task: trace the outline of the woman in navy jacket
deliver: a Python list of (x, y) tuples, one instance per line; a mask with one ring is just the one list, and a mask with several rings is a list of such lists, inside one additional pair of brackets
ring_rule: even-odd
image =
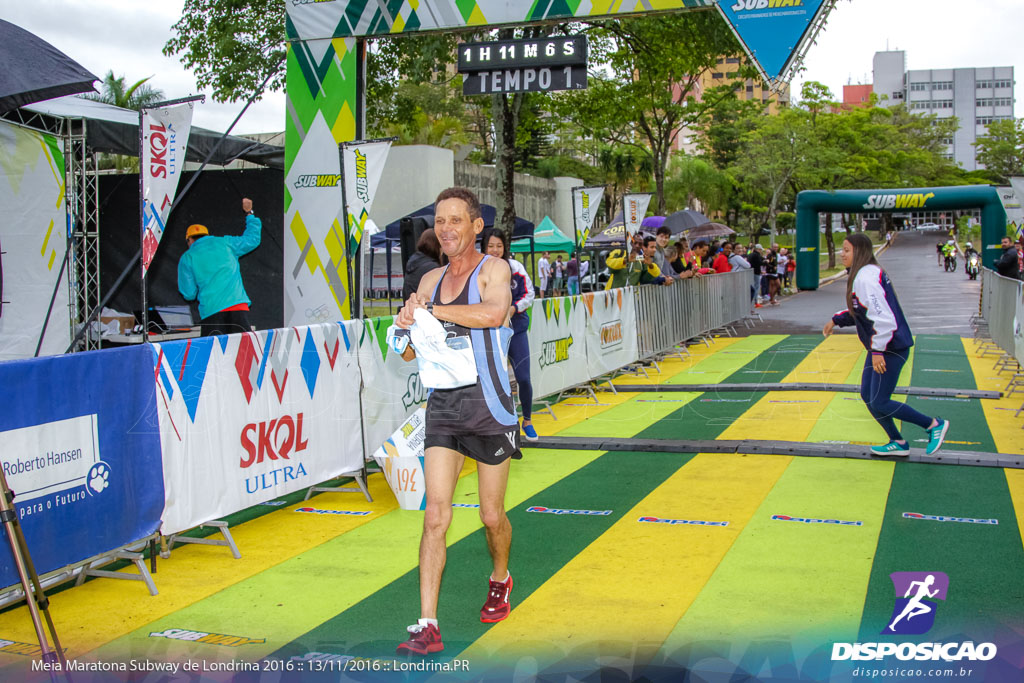
[(948, 420), (925, 416), (904, 403), (893, 401), (891, 397), (913, 344), (912, 334), (901, 309), (891, 282), (874, 257), (872, 241), (863, 233), (854, 233), (844, 241), (841, 256), (842, 262), (849, 270), (846, 299), (848, 309), (835, 314), (822, 330), (825, 336), (831, 334), (834, 327), (856, 326), (858, 336), (869, 352), (863, 369), (860, 394), (872, 416), (884, 429), (890, 440), (887, 444), (870, 448), (875, 455), (909, 455), (909, 445), (896, 427), (894, 418), (915, 424), (926, 430), (930, 437), (925, 453), (933, 455), (941, 446), (949, 427)]

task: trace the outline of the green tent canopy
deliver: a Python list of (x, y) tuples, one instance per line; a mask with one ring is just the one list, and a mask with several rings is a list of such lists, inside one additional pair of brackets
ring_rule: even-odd
[[(572, 252), (574, 245), (574, 241), (565, 236), (549, 217), (545, 217), (534, 230), (534, 251), (539, 252), (547, 251), (560, 252)], [(515, 253), (529, 252), (531, 248), (529, 240), (524, 238), (518, 238), (511, 243), (511, 251)]]

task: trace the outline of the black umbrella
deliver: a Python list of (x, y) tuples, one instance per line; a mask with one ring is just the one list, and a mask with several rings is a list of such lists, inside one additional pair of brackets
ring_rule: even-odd
[(0, 63), (3, 67), (0, 71), (0, 114), (31, 103), (71, 94), (93, 91), (92, 83), (99, 79), (79, 64), (37, 36), (7, 21), (0, 20)]
[(674, 235), (684, 231), (709, 223), (709, 219), (701, 213), (693, 210), (686, 209), (674, 213), (666, 217), (663, 226), (669, 228)]

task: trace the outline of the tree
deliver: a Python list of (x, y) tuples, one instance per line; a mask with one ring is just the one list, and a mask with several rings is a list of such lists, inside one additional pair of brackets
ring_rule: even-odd
[(285, 25), (285, 0), (185, 0), (181, 19), (171, 27), (177, 33), (164, 46), (163, 53), (169, 57), (180, 53), (182, 65), (194, 72), (199, 88), (211, 88), (215, 101), (232, 102), (248, 98), (269, 75), (268, 89), (274, 92), (284, 87)]
[[(678, 153), (672, 156), (665, 183), (666, 202), (670, 209), (698, 208), (707, 211), (723, 210), (727, 208), (731, 190), (731, 183), (726, 174), (716, 168), (706, 160), (698, 157)], [(702, 203), (704, 207), (693, 207), (696, 201)]]
[(163, 91), (155, 88), (147, 83), (152, 76), (141, 79), (127, 87), (124, 75), (116, 77), (111, 69), (102, 80), (100, 93), (90, 93), (83, 96), (84, 98), (109, 104), (126, 109), (139, 110), (160, 101), (166, 99)]
[(681, 14), (614, 20), (592, 26), (590, 30), (591, 63), (600, 66), (590, 76), (588, 89), (567, 94), (557, 99), (559, 112), (576, 123), (590, 136), (610, 142), (637, 146), (652, 157), (658, 211), (665, 211), (664, 184), (665, 174), (673, 144), (683, 128), (700, 126), (716, 103), (714, 97), (697, 100), (696, 88), (703, 73), (713, 68), (721, 55), (740, 53), (740, 48), (726, 22), (715, 12), (689, 12)]
[[(155, 88), (147, 83), (152, 76), (141, 79), (131, 85), (127, 85), (123, 75), (116, 77), (111, 69), (103, 79), (100, 92), (83, 95), (84, 98), (105, 103), (125, 109), (138, 110), (165, 99), (163, 91)], [(98, 159), (98, 167), (102, 170), (113, 169), (137, 173), (140, 163), (137, 157), (125, 155), (101, 153)]]
[(603, 203), (606, 219), (610, 221), (614, 215), (620, 199), (629, 189), (641, 190), (646, 188), (653, 170), (650, 155), (635, 147), (622, 145), (603, 145), (598, 154), (598, 165), (604, 176), (602, 180), (606, 187), (606, 198)]
[(1024, 119), (1002, 119), (991, 122), (987, 128), (987, 134), (976, 141), (976, 160), (997, 176), (1003, 184), (1009, 182), (1009, 177), (1024, 175)]

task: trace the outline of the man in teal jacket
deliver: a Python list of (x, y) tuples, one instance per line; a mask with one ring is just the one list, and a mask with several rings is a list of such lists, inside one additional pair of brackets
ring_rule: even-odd
[(238, 259), (256, 248), (261, 242), (261, 221), (253, 215), (251, 199), (244, 198), (241, 203), (246, 216), (245, 232), (240, 236), (211, 236), (205, 226), (196, 224), (188, 227), (186, 235), (188, 248), (179, 261), (178, 274), (178, 289), (187, 301), (198, 299), (202, 336), (250, 331), (249, 306), (251, 302), (243, 286)]

